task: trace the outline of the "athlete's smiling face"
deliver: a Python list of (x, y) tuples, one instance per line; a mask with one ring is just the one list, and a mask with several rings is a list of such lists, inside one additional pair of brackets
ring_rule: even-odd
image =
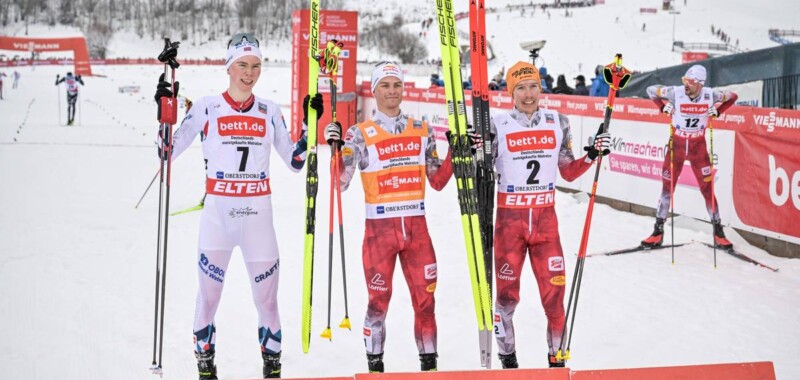
[(538, 81), (528, 79), (530, 80), (524, 80), (520, 82), (514, 87), (512, 95), (516, 108), (530, 117), (532, 114), (538, 110), (538, 102), (541, 91), (541, 87)]
[(379, 81), (377, 85), (374, 93), (379, 111), (384, 113), (389, 116), (396, 116), (399, 112), (399, 108), (403, 98), (403, 82), (398, 78), (391, 76), (387, 76)]
[(261, 74), (261, 63), (259, 58), (255, 56), (243, 56), (236, 61), (229, 67), (228, 72), (230, 79), (230, 87), (235, 89), (243, 93), (251, 93), (254, 86)]

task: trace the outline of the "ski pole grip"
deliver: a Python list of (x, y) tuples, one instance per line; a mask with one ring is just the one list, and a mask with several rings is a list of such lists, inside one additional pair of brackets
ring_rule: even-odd
[(180, 43), (179, 41), (171, 42), (169, 38), (164, 38), (165, 44), (163, 51), (159, 54), (158, 59), (161, 62), (169, 65), (173, 69), (177, 69), (180, 65), (176, 60), (178, 49)]
[(164, 124), (164, 123), (168, 124), (173, 125), (177, 123), (177, 98), (164, 96), (160, 98), (160, 108), (159, 123)]

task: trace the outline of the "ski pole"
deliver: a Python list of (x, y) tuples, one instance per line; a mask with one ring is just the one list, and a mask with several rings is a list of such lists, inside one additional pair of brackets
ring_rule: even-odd
[[(332, 334), (330, 326), (331, 312), (332, 284), (332, 271), (333, 265), (332, 261), (333, 255), (333, 241), (334, 219), (334, 182), (339, 180), (331, 174), (330, 192), (329, 190), (330, 197), (329, 214), (329, 234), (328, 279), (328, 296), (327, 323), (326, 327), (321, 335), (321, 337), (332, 340)], [(332, 150), (336, 149), (331, 143), (331, 156), (335, 159), (335, 155)], [(330, 164), (335, 166), (335, 161)]]
[[(58, 83), (56, 84), (57, 88), (58, 110), (58, 115), (57, 113), (58, 119), (58, 123), (60, 127), (61, 125), (60, 118), (61, 108), (60, 95), (61, 97), (60, 88), (60, 83)], [(59, 77), (57, 74), (57, 83), (59, 78)]]
[[(168, 121), (175, 122), (162, 113), (161, 118), (161, 154), (168, 157), (159, 157), (160, 163), (159, 209), (158, 220), (157, 247), (156, 282), (156, 296), (153, 361), (151, 369), (154, 374), (162, 374), (164, 320), (165, 308), (166, 271), (168, 240), (169, 201), (170, 195), (171, 169), (172, 125)], [(173, 94), (175, 94), (175, 70), (181, 65), (175, 60), (180, 42), (172, 42), (166, 37), (164, 49), (158, 56), (159, 61), (164, 63), (164, 77), (170, 66), (171, 70), (171, 81)]]
[[(576, 264), (574, 278), (571, 288), (568, 304), (565, 316), (565, 321), (562, 331), (562, 336), (556, 358), (565, 361), (570, 358), (570, 348), (582, 277), (592, 217), (603, 154), (601, 151), (596, 160), (596, 169), (589, 199), (589, 203)], [(625, 87), (630, 80), (631, 74), (622, 64), (622, 54), (616, 54), (614, 62), (604, 67), (603, 71), (604, 79), (610, 87), (603, 123), (599, 132), (605, 133), (608, 131), (617, 91)], [(565, 335), (567, 336), (567, 343), (564, 347)], [(572, 311), (572, 317), (570, 321), (570, 311)], [(569, 322), (569, 331), (566, 327)]]
[(150, 182), (146, 189), (143, 193), (139, 200), (134, 208), (137, 209), (153, 184), (158, 177), (161, 171), (159, 166), (159, 169)]
[(717, 268), (717, 247), (714, 228), (715, 222), (714, 218), (717, 214), (715, 201), (714, 182), (715, 177), (714, 168), (714, 162), (715, 158), (714, 154), (713, 135), (713, 129), (712, 118), (710, 117), (708, 121), (708, 125), (710, 137), (710, 167), (711, 171), (710, 175), (711, 179), (711, 193), (712, 215), (711, 221), (712, 227), (712, 237), (714, 260), (714, 267)]
[[(349, 316), (346, 275), (346, 267), (342, 209), (341, 188), (339, 180), (341, 171), (340, 163), (341, 157), (340, 148), (341, 150), (340, 142), (332, 142), (331, 146), (333, 170), (331, 185), (334, 190), (334, 194), (337, 203), (341, 260), (342, 262), (342, 275), (345, 310), (345, 315), (338, 327), (351, 330), (351, 326)], [(328, 44), (329, 53), (326, 62), (326, 66), (331, 75), (331, 110), (333, 123), (337, 121), (337, 96), (338, 56), (344, 44), (332, 39)], [(331, 209), (332, 207), (333, 199), (332, 195), (331, 202)]]
[(672, 122), (670, 122), (670, 137), (669, 141), (670, 159), (670, 199), (671, 239), (671, 243), (673, 247), (671, 249), (671, 254), (672, 266), (675, 262), (675, 251), (674, 246), (675, 242), (674, 237), (674, 205), (675, 201), (674, 196), (675, 181), (677, 180), (674, 175), (674, 138), (675, 128)]
[[(332, 335), (330, 327), (331, 306), (332, 294), (333, 242), (334, 220), (334, 204), (339, 186), (337, 186), (339, 180), (338, 169), (338, 145), (332, 140), (330, 140), (331, 156), (331, 171), (329, 217), (329, 246), (328, 279), (328, 302), (327, 325), (321, 336), (332, 341)], [(335, 40), (331, 40), (327, 44), (320, 59), (320, 65), (329, 75), (329, 80), (331, 95), (332, 122), (336, 122), (336, 78), (338, 70), (338, 54), (342, 45)], [(339, 214), (340, 240), (343, 256), (343, 234), (341, 218), (341, 203), (339, 199)], [(345, 300), (346, 298), (346, 284), (345, 286)], [(346, 319), (349, 323), (349, 318), (346, 316)]]

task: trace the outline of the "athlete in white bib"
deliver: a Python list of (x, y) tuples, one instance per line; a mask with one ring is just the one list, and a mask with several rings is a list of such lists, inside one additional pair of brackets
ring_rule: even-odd
[[(712, 193), (711, 181), (713, 177), (710, 160), (706, 145), (705, 131), (711, 121), (735, 103), (738, 96), (734, 92), (704, 88), (707, 75), (704, 66), (693, 65), (682, 78), (683, 86), (667, 86), (655, 85), (647, 88), (647, 92), (651, 100), (666, 114), (671, 116), (671, 125), (674, 129), (673, 144), (673, 152), (666, 154), (662, 169), (662, 192), (659, 198), (656, 214), (656, 221), (653, 234), (642, 241), (642, 246), (660, 246), (663, 242), (663, 226), (670, 208), (671, 192), (675, 185), (670, 181), (679, 177), (686, 160), (690, 162), (693, 172), (705, 201), (707, 210), (714, 227), (715, 244), (722, 248), (732, 248), (732, 243), (725, 237), (719, 215), (717, 204)], [(674, 166), (675, 173), (670, 173), (670, 166)], [(670, 165), (670, 155), (674, 159)]]
[[(194, 341), (200, 379), (217, 379), (215, 362), (215, 330), (214, 317), (221, 298), (226, 272), (234, 247), (240, 247), (248, 274), (259, 321), (258, 336), (264, 363), (263, 374), (266, 379), (280, 377), (280, 361), (282, 334), (277, 299), (280, 265), (271, 204), (270, 157), (272, 151), (294, 172), (299, 172), (304, 165), (306, 152), (305, 124), (303, 135), (297, 143), (293, 143), (279, 106), (273, 102), (253, 95), (252, 90), (261, 73), (261, 55), (258, 42), (251, 34), (235, 34), (229, 43), (226, 65), (230, 85), (224, 93), (197, 99), (174, 134), (172, 152), (174, 160), (187, 149), (199, 133), (206, 165), (206, 199), (201, 218), (197, 258), (199, 285), (194, 323)], [(175, 97), (162, 77), (156, 95), (156, 102), (161, 96)], [(319, 116), (323, 113), (322, 99), (320, 94), (310, 101)]]
[(599, 134), (592, 145), (583, 148), (589, 153), (580, 159), (575, 159), (572, 152), (572, 137), (568, 118), (554, 111), (540, 108), (538, 103), (542, 88), (537, 68), (527, 62), (518, 62), (508, 70), (506, 80), (515, 105), (512, 111), (495, 115), (492, 119), (491, 128), (494, 138), (492, 142), (498, 186), (494, 242), (496, 296), (494, 326), (500, 360), (503, 368), (518, 368), (513, 317), (520, 298), (520, 276), (527, 255), (530, 259), (547, 321), (548, 363), (550, 367), (564, 367), (564, 362), (555, 358), (556, 351), (560, 345), (565, 317), (563, 302), (566, 281), (564, 259), (558, 229), (558, 223), (554, 206), (557, 172), (567, 181), (572, 181), (587, 171), (598, 156), (609, 152), (610, 137), (608, 133)]

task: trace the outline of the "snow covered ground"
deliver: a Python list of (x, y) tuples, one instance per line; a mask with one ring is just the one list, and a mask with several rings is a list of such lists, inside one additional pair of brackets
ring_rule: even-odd
[[(94, 67), (107, 78), (89, 77), (81, 91), (79, 124), (64, 127), (65, 101), (52, 80), (69, 69), (53, 67), (24, 68), (19, 90), (6, 89), (0, 105), (0, 209), (0, 256), (5, 264), (0, 267), (1, 321), (6, 331), (0, 353), (4, 379), (147, 379), (152, 350), (157, 196), (152, 188), (139, 210), (133, 207), (159, 166), (152, 140), (157, 128), (151, 90), (161, 68), (154, 66)], [(748, 245), (731, 230), (727, 231), (741, 251), (781, 270), (776, 274), (720, 253), (716, 270), (710, 249), (695, 244), (676, 249), (676, 264), (671, 266), (669, 249), (653, 253), (587, 258), (569, 366), (575, 370), (750, 361), (774, 361), (778, 379), (800, 379), (800, 323), (800, 261), (774, 257)], [(348, 285), (353, 332), (334, 328), (333, 343), (318, 337), (326, 323), (328, 160), (322, 148), (319, 206), (313, 334), (310, 354), (303, 355), (300, 346), (300, 310), (304, 174), (292, 174), (277, 159), (272, 166), (275, 219), (282, 259), (280, 299), (283, 333), (283, 377), (344, 376), (366, 370), (361, 330), (367, 295), (359, 258), (363, 231), (363, 194), (357, 182), (344, 194)], [(477, 333), (453, 181), (441, 192), (428, 192), (428, 221), (440, 264), (437, 294), (440, 370), (479, 369)], [(197, 376), (192, 349), (192, 325), (197, 276), (194, 262), (200, 212), (171, 217), (164, 354), (165, 379), (188, 379)], [(255, 313), (242, 260), (237, 252), (231, 262), (218, 318), (217, 361), (223, 379), (257, 378), (261, 370)], [(418, 370), (410, 301), (402, 276), (397, 276), (388, 327), (385, 367), (390, 372)], [(522, 274), (522, 301), (516, 314), (519, 360), (523, 368), (545, 368), (544, 317), (530, 270)], [(621, 212), (597, 205), (590, 240), (590, 253), (632, 246), (651, 231), (653, 219)], [(174, 211), (197, 204), (203, 193), (204, 170), (198, 142), (174, 163), (171, 204)], [(587, 204), (586, 196), (557, 193), (557, 209), (570, 283)], [(228, 82), (221, 67), (182, 67), (178, 75), (188, 96), (222, 92)], [(289, 104), (289, 68), (266, 68), (255, 91), (284, 105)], [(676, 219), (676, 241), (710, 240), (709, 225), (682, 218)], [(339, 275), (334, 279), (334, 327), (344, 314)], [(141, 85), (140, 94), (120, 94), (118, 86)]]

